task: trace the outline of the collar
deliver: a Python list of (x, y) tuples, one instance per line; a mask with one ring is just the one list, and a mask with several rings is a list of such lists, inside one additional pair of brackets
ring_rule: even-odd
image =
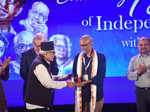
[(50, 63), (50, 62), (46, 60), (45, 60), (49, 65)]
[(44, 61), (48, 64), (50, 64), (50, 62), (43, 58)]
[(93, 55), (94, 49), (92, 48), (91, 50), (90, 57), (86, 56), (88, 55), (83, 53), (83, 57), (86, 57), (91, 58)]
[[(146, 56), (149, 56), (150, 54), (150, 52), (148, 52)], [(140, 53), (138, 56), (139, 57), (143, 57)]]

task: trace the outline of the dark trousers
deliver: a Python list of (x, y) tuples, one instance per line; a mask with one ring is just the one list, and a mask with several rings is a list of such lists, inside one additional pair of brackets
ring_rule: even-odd
[[(102, 112), (103, 105), (104, 103), (104, 99), (102, 98), (101, 100), (96, 102), (96, 103), (95, 111), (93, 112)], [(87, 102), (83, 103), (83, 111), (81, 112), (90, 112), (90, 102)]]
[(150, 88), (142, 88), (136, 87), (136, 100), (137, 108), (137, 112), (150, 112)]

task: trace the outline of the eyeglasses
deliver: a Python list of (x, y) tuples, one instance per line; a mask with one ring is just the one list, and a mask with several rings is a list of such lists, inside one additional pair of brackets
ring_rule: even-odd
[(87, 47), (89, 43), (85, 44), (80, 44), (80, 47)]
[(16, 49), (25, 50), (32, 48), (32, 44), (19, 43), (19, 44), (15, 46)]

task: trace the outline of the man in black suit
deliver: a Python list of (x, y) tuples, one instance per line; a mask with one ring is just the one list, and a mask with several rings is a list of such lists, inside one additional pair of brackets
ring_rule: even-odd
[[(36, 34), (33, 40), (33, 47), (35, 48), (32, 48), (27, 51), (23, 53), (22, 52), (22, 56), (20, 66), (20, 71), (21, 77), (22, 77), (24, 81), (23, 92), (23, 99), (25, 99), (26, 88), (28, 77), (29, 71), (32, 63), (35, 58), (39, 53), (40, 49), (40, 46), (41, 42), (45, 42), (46, 40), (46, 38), (44, 34), (39, 33), (37, 34)], [(53, 74), (56, 75), (57, 75), (58, 71), (56, 60), (55, 58), (54, 61), (50, 64), (52, 64), (51, 69)]]
[(3, 86), (1, 80), (7, 81), (9, 77), (9, 69), (10, 57), (7, 58), (6, 57), (4, 63), (1, 63), (0, 61), (0, 112), (8, 112), (8, 108), (7, 103), (4, 92)]

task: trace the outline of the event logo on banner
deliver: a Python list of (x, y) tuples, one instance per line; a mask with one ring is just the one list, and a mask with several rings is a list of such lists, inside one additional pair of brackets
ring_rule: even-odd
[[(129, 15), (132, 17), (133, 17), (133, 14), (135, 9), (141, 0), (135, 0), (132, 5), (130, 9)], [(120, 0), (117, 5), (117, 7), (121, 7), (125, 2), (127, 0)], [(150, 5), (149, 5), (146, 10), (146, 12), (149, 16), (150, 14)]]
[[(131, 2), (131, 6), (129, 10), (129, 19), (125, 18), (123, 14), (119, 14), (114, 17), (116, 17), (114, 21), (114, 18), (105, 18), (102, 16), (90, 16), (83, 19), (82, 18), (81, 25), (84, 27), (92, 27), (93, 25), (97, 26), (94, 28), (98, 31), (133, 31), (134, 34), (140, 33), (137, 31), (140, 31), (144, 29), (148, 30), (149, 28), (150, 30), (150, 19), (146, 17), (142, 18), (136, 18), (134, 15), (135, 10), (136, 12), (136, 6), (137, 8), (140, 4), (140, 0), (135, 0), (132, 4)], [(121, 43), (123, 47), (137, 47), (137, 39), (138, 41), (139, 37), (137, 37), (133, 39), (133, 34), (130, 38), (130, 40), (121, 40)], [(125, 0), (121, 0), (117, 3), (117, 7), (119, 8), (127, 1)], [(148, 15), (150, 15), (150, 5), (148, 5), (145, 12)]]

